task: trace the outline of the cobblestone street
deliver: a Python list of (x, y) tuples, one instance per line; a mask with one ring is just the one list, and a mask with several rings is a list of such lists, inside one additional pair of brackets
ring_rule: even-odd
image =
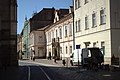
[(51, 66), (51, 70), (52, 69), (58, 73), (67, 77), (69, 77), (69, 79), (76, 80), (107, 80), (105, 79), (110, 80), (120, 80), (120, 75), (119, 77), (120, 71), (118, 70), (108, 70), (110, 71), (106, 70), (98, 70), (96, 73), (96, 71), (81, 69), (83, 68), (79, 68), (76, 66), (70, 66), (70, 64), (67, 65), (69, 66), (64, 66), (62, 65), (62, 61), (60, 60), (61, 61), (57, 61), (57, 63), (53, 63), (55, 62), (53, 60), (41, 59), (36, 59), (35, 62), (34, 62), (30, 60), (27, 61), (30, 62), (37, 64), (41, 64), (45, 66), (49, 66), (47, 67)]
[[(48, 73), (48, 75), (58, 76), (59, 75), (56, 75), (59, 74), (60, 75), (59, 77), (63, 78), (61, 79), (64, 80), (120, 80), (120, 70), (108, 70), (110, 71), (104, 70), (98, 70), (97, 72), (92, 70), (87, 70), (80, 67), (79, 69), (78, 66), (70, 66), (70, 64), (67, 65), (69, 66), (64, 66), (62, 65), (62, 61), (60, 60), (56, 62), (58, 63), (54, 63), (53, 60), (41, 59), (36, 59), (35, 61), (29, 60), (23, 60), (19, 61), (19, 63), (23, 62), (26, 63), (22, 65), (30, 64), (33, 64), (37, 66), (40, 65), (47, 67), (45, 68), (44, 68), (46, 73)], [(0, 70), (0, 75), (1, 73), (0, 78), (1, 76), (0, 80), (20, 80), (22, 76), (21, 77), (19, 71), (23, 70), (21, 68), (22, 66), (21, 64), (19, 68), (10, 68), (9, 70), (8, 66), (6, 70)], [(48, 68), (49, 69), (54, 72), (56, 73), (58, 73), (56, 74), (52, 73), (48, 72)], [(29, 74), (25, 72), (26, 76), (27, 75)], [(21, 71), (23, 72), (25, 71)], [(22, 79), (24, 79), (23, 77)], [(25, 79), (27, 79), (26, 77)], [(39, 74), (38, 75), (39, 77)]]

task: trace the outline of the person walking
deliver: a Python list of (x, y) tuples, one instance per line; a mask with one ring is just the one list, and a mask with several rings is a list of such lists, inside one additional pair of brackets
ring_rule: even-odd
[(66, 62), (64, 58), (62, 61), (63, 66), (67, 65), (66, 64)]
[(32, 57), (34, 62), (35, 60), (35, 51), (33, 51), (33, 56)]
[(70, 63), (72, 67), (73, 65), (73, 54), (71, 54), (70, 59)]

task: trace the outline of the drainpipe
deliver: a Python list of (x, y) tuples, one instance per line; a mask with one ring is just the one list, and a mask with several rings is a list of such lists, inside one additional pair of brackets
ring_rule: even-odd
[(75, 50), (75, 36), (74, 23), (74, 0), (73, 1), (73, 9), (72, 13), (73, 19), (73, 50)]

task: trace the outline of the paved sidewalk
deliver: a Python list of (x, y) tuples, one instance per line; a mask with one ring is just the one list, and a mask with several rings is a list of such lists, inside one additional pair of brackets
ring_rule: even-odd
[(52, 58), (51, 60), (45, 59), (35, 59), (35, 61), (29, 60), (28, 61), (32, 62), (36, 62), (40, 63), (44, 65), (54, 66), (59, 67), (72, 67), (70, 64), (69, 60), (68, 59), (68, 63), (67, 61), (65, 66), (63, 66), (62, 61), (63, 60), (58, 60), (57, 59), (56, 64)]

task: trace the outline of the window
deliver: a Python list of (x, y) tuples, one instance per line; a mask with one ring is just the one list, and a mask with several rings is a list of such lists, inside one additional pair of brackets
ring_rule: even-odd
[(52, 38), (54, 38), (54, 31), (52, 31)]
[(95, 27), (96, 25), (96, 13), (93, 13), (92, 16), (92, 27)]
[(88, 3), (88, 0), (85, 0), (85, 4)]
[(78, 20), (78, 31), (80, 31), (80, 20)]
[(75, 0), (75, 9), (77, 9), (77, 0)]
[(100, 23), (101, 25), (106, 23), (105, 15), (106, 17), (105, 13), (105, 9), (101, 10), (100, 11)]
[(66, 55), (68, 53), (67, 46), (66, 47)]
[(80, 6), (80, 0), (78, 0), (78, 9)]
[(69, 32), (69, 36), (72, 36), (72, 24), (70, 22), (69, 27), (70, 25)]
[(75, 23), (76, 29), (76, 33), (77, 31), (77, 20)]
[(70, 54), (72, 54), (72, 46), (70, 46)]
[(51, 42), (51, 32), (49, 32), (48, 35), (48, 42)]
[(37, 37), (39, 38), (39, 42), (42, 42), (43, 40), (42, 36)]
[(96, 42), (94, 42), (93, 45), (93, 47), (96, 47)]
[(58, 33), (56, 29), (56, 39), (58, 37)]
[(80, 6), (80, 0), (75, 0), (75, 9), (78, 9)]
[(62, 30), (63, 29), (59, 28), (59, 33), (61, 39), (62, 37)]
[(86, 16), (85, 19), (85, 30), (89, 29), (88, 28), (88, 16)]
[(67, 37), (67, 26), (65, 26), (65, 37)]
[(105, 42), (103, 42), (105, 41), (101, 42), (101, 51), (104, 56), (105, 54)]
[(62, 55), (62, 47), (60, 47), (60, 52)]
[(76, 32), (79, 32), (80, 30), (80, 20), (79, 20), (77, 21), (76, 21), (75, 25), (76, 23)]

